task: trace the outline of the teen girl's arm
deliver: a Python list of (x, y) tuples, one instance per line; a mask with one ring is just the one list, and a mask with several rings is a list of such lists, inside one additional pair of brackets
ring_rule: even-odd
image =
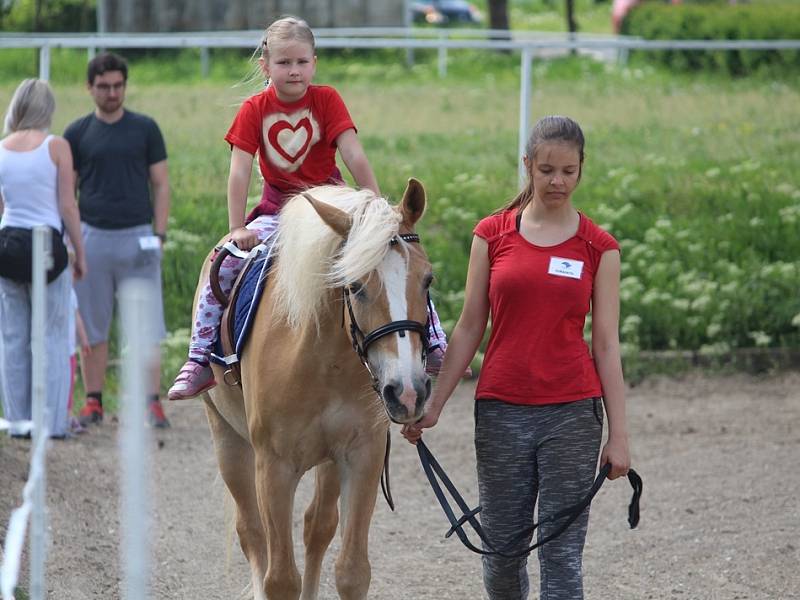
[(414, 443), (422, 436), (422, 430), (436, 425), (442, 410), (460, 380), (462, 375), (476, 353), (485, 332), (489, 313), (489, 301), (488, 297), (489, 273), (488, 245), (484, 239), (474, 235), (471, 250), (465, 292), (465, 298), (462, 312), (450, 338), (438, 379), (428, 403), (425, 415), (417, 423), (404, 425), (401, 432), (409, 442)]
[(229, 226), (232, 241), (242, 250), (249, 250), (258, 245), (260, 241), (256, 233), (245, 227), (245, 213), (254, 157), (255, 156), (233, 145), (232, 150), (228, 185), (228, 204)]
[(605, 409), (608, 416), (609, 437), (602, 451), (600, 461), (601, 466), (607, 463), (611, 464), (610, 480), (627, 474), (630, 464), (625, 403), (625, 396), (618, 329), (619, 325), (619, 305), (620, 253), (614, 249), (603, 253), (595, 279), (592, 303), (592, 352), (602, 386)]
[(154, 233), (163, 239), (166, 234), (167, 224), (170, 206), (170, 195), (168, 169), (166, 159), (152, 164), (149, 168), (149, 177), (153, 192), (153, 209), (154, 213), (153, 222), (153, 229)]
[(357, 186), (361, 188), (366, 188), (372, 190), (376, 195), (380, 196), (380, 191), (374, 174), (361, 144), (354, 129), (348, 129), (339, 135), (335, 140), (343, 161), (353, 177)]
[(74, 174), (71, 149), (68, 142), (63, 137), (54, 137), (50, 144), (50, 155), (57, 167), (57, 189), (59, 212), (65, 226), (69, 238), (75, 253), (75, 259), (73, 265), (73, 273), (76, 280), (85, 276), (87, 270), (81, 229), (79, 212), (75, 196)]

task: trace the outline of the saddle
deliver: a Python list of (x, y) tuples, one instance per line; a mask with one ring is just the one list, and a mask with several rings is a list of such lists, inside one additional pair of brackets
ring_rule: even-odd
[[(249, 252), (243, 252), (229, 242), (217, 249), (213, 261), (210, 277), (212, 291), (217, 299), (224, 307), (217, 341), (211, 359), (224, 367), (223, 381), (228, 385), (241, 385), (240, 354), (252, 327), (259, 301), (266, 283), (268, 273), (272, 265), (272, 246), (259, 245)], [(245, 260), (244, 266), (234, 282), (229, 296), (225, 296), (219, 284), (219, 268), (223, 260), (232, 254)]]

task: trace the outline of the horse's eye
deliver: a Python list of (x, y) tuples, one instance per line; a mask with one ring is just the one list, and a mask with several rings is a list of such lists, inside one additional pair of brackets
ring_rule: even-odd
[(434, 276), (433, 274), (429, 274), (424, 278), (423, 283), (423, 289), (428, 290), (432, 284), (434, 280)]
[(359, 282), (352, 282), (349, 287), (352, 294), (360, 299), (364, 299), (365, 293), (363, 285)]

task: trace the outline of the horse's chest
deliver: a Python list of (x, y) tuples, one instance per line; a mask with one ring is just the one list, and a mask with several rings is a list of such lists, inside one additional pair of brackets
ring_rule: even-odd
[(337, 460), (352, 452), (359, 452), (365, 448), (374, 446), (376, 442), (384, 439), (385, 431), (380, 426), (380, 414), (373, 406), (359, 407), (345, 401), (338, 402), (334, 398), (316, 411), (301, 416), (297, 415), (285, 420), (290, 415), (283, 415), (282, 423), (273, 422), (271, 446), (277, 454), (285, 455), (288, 448), (293, 455), (293, 462), (306, 469), (327, 460)]
[(365, 437), (370, 437), (374, 428), (374, 419), (365, 418), (364, 410), (346, 403), (332, 403), (319, 418), (318, 429), (321, 436), (329, 446), (341, 447), (356, 444)]

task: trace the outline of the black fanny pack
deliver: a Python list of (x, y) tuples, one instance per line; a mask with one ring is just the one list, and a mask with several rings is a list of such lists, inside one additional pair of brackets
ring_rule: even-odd
[[(30, 283), (32, 276), (32, 238), (33, 230), (29, 228), (15, 227), (5, 227), (0, 230), (0, 276), (22, 283)], [(53, 282), (67, 267), (68, 261), (67, 250), (63, 241), (62, 233), (51, 227), (51, 250), (53, 261), (52, 267), (47, 271), (47, 283)]]

